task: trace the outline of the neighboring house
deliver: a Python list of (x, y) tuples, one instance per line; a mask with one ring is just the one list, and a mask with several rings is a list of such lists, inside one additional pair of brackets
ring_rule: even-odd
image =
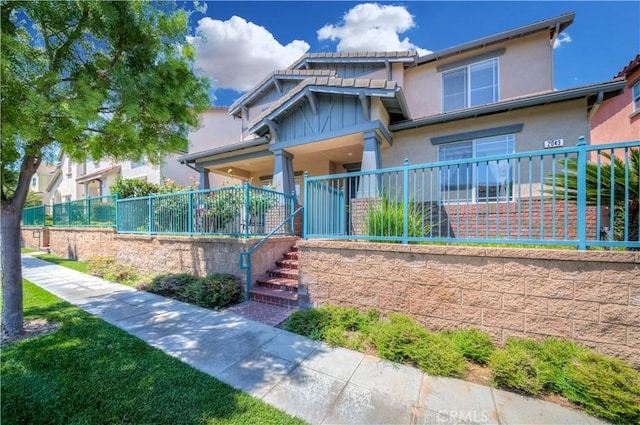
[(161, 184), (167, 179), (174, 180), (177, 184), (187, 186), (194, 182), (189, 178), (197, 178), (197, 173), (181, 164), (177, 161), (178, 154), (169, 154), (160, 166), (150, 164), (143, 159), (137, 162), (131, 161), (116, 162), (104, 159), (95, 161), (91, 159), (79, 163), (72, 160), (62, 151), (58, 158), (58, 163), (55, 173), (47, 187), (47, 191), (53, 203), (75, 200), (90, 197), (110, 195), (110, 186), (114, 184), (118, 177), (125, 179), (140, 179), (156, 184)]
[(38, 168), (36, 172), (32, 177), (29, 188), (29, 190), (38, 195), (42, 195), (42, 201), (44, 205), (51, 205), (51, 197), (49, 192), (47, 192), (47, 186), (49, 185), (55, 174), (56, 168), (55, 164), (45, 163), (43, 162)]
[(593, 116), (591, 124), (591, 143), (595, 144), (636, 140), (640, 140), (640, 53), (618, 73), (614, 78), (624, 78), (626, 82), (623, 95), (601, 101)]
[(202, 176), (225, 173), (230, 168), (239, 175), (271, 183), (279, 190), (286, 192), (299, 191), (300, 174), (306, 170), (311, 176), (370, 170), (401, 165), (406, 157), (413, 164), (544, 149), (543, 141), (562, 139), (564, 146), (574, 146), (581, 135), (589, 141), (590, 132), (589, 111), (599, 102), (620, 94), (626, 83), (620, 78), (601, 83), (554, 91), (553, 74), (553, 47), (556, 37), (574, 21), (574, 12), (562, 15), (419, 57), (413, 52), (307, 53), (285, 70), (275, 71), (228, 108), (231, 115), (241, 121), (242, 135), (225, 143), (204, 127), (200, 132), (217, 147), (183, 156), (178, 160), (198, 170)]
[[(242, 121), (231, 116), (228, 112), (228, 108), (213, 106), (201, 114), (201, 126), (198, 130), (194, 131), (189, 134), (189, 152), (196, 152), (196, 155), (185, 155), (180, 157), (181, 161), (191, 167), (188, 160), (192, 156), (196, 158), (202, 155), (215, 154), (220, 147), (224, 150), (226, 146), (238, 143), (238, 141), (242, 141), (243, 134), (242, 129)], [(240, 183), (240, 180), (232, 178), (228, 173), (229, 167), (216, 173), (199, 173), (198, 168), (194, 171), (200, 175), (199, 184), (201, 188), (210, 188), (219, 187), (225, 184)], [(240, 178), (249, 178), (250, 176), (239, 170), (237, 176)], [(199, 166), (206, 165), (211, 166), (215, 164), (208, 164), (200, 163)]]

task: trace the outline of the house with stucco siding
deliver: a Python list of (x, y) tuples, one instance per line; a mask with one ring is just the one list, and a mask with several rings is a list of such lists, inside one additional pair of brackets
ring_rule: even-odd
[(624, 79), (626, 83), (620, 96), (602, 100), (594, 110), (591, 122), (591, 144), (609, 143), (640, 139), (640, 53), (634, 58), (614, 77)]
[[(272, 184), (278, 190), (300, 194), (302, 173), (306, 171), (312, 176), (374, 170), (402, 165), (405, 159), (415, 164), (542, 150), (546, 140), (561, 140), (564, 147), (574, 146), (582, 135), (590, 144), (591, 112), (598, 103), (615, 97), (625, 89), (624, 78), (555, 91), (553, 77), (553, 46), (557, 36), (573, 23), (574, 12), (562, 15), (422, 56), (410, 51), (317, 53), (305, 54), (285, 70), (276, 70), (237, 100), (227, 112), (240, 123), (241, 131), (235, 139), (217, 140), (215, 132), (208, 132), (205, 125), (201, 131), (211, 143), (180, 157), (179, 161), (198, 171), (202, 181), (208, 181), (211, 174), (224, 175), (231, 168), (236, 175)], [(479, 197), (483, 189), (495, 183), (474, 181), (475, 200)]]

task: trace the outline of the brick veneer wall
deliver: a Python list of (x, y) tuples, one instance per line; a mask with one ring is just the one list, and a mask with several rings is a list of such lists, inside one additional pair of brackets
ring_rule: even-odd
[[(250, 239), (149, 235), (116, 234), (114, 228), (64, 228), (50, 227), (50, 247), (53, 254), (66, 258), (85, 260), (95, 256), (114, 256), (118, 262), (131, 265), (143, 273), (153, 274), (186, 272), (201, 275), (216, 273), (229, 273), (240, 277), (242, 283), (246, 284), (246, 271), (240, 269), (239, 254), (248, 250), (261, 239)], [(274, 262), (282, 257), (296, 242), (296, 237), (272, 237), (252, 254), (252, 282), (265, 274), (267, 270), (274, 267)], [(22, 229), (23, 238), (32, 231), (28, 229)]]
[[(429, 234), (433, 236), (469, 238), (483, 238), (509, 237), (515, 239), (540, 239), (549, 240), (554, 239), (565, 240), (565, 218), (567, 218), (567, 232), (566, 239), (577, 239), (577, 207), (574, 203), (543, 201), (536, 199), (530, 202), (524, 201), (519, 205), (515, 202), (480, 202), (467, 204), (463, 201), (458, 205), (454, 203), (449, 204), (433, 202), (425, 202), (425, 225), (435, 225)], [(352, 234), (360, 235), (365, 234), (367, 209), (375, 204), (373, 199), (351, 199), (351, 216)], [(600, 234), (597, 228), (597, 207), (587, 207), (586, 225), (588, 238), (595, 241)], [(601, 218), (602, 226), (608, 225), (609, 219), (605, 209)], [(531, 236), (528, 232), (531, 224)]]
[(510, 336), (557, 336), (571, 339), (592, 347), (603, 353), (615, 355), (640, 367), (640, 252), (585, 251), (409, 245), (324, 241), (299, 241), (299, 295), (301, 305), (337, 304), (361, 308), (374, 307), (384, 313), (397, 312), (407, 313), (430, 329), (476, 327), (491, 334), (496, 343), (502, 343)]
[(50, 235), (48, 227), (22, 227), (21, 230), (21, 239), (22, 247), (25, 247), (35, 249), (46, 249), (49, 245), (49, 235)]

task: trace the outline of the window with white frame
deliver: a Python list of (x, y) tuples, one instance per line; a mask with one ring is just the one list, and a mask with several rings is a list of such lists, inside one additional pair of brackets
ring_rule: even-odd
[[(300, 189), (302, 185), (303, 179), (303, 175), (300, 171), (294, 174), (294, 179), (295, 193), (297, 198), (299, 198), (301, 193)], [(272, 190), (274, 189), (273, 185), (273, 181), (272, 177), (260, 177), (260, 181), (263, 188)]]
[(513, 165), (506, 160), (480, 161), (467, 161), (473, 159), (510, 154), (514, 153), (515, 145), (515, 135), (501, 135), (454, 143), (446, 144), (439, 146), (439, 161), (455, 161), (449, 165), (445, 165), (440, 168), (440, 185), (443, 199), (451, 201), (460, 200), (510, 200), (512, 195), (513, 177)]
[(34, 175), (31, 180), (31, 184), (30, 185), (33, 190), (37, 191), (38, 189), (38, 176), (36, 175)]
[(640, 81), (633, 86), (632, 90), (632, 94), (633, 112), (637, 112), (640, 111)]
[(488, 60), (472, 64), (443, 73), (442, 79), (443, 89), (443, 112), (495, 102), (499, 99), (498, 60), (496, 57)]

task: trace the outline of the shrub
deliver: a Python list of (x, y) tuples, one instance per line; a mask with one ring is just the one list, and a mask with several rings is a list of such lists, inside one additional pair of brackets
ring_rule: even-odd
[(131, 266), (117, 263), (115, 258), (107, 256), (96, 256), (88, 259), (87, 262), (88, 272), (91, 274), (109, 281), (125, 284), (131, 284), (135, 283), (142, 278), (136, 269)]
[(490, 356), (495, 349), (494, 345), (489, 334), (473, 329), (460, 329), (462, 330), (447, 331), (442, 334), (450, 339), (458, 348), (466, 358), (480, 364), (486, 364)]
[(87, 264), (89, 273), (100, 278), (104, 278), (107, 273), (116, 263), (115, 258), (108, 256), (95, 256), (87, 259)]
[(140, 288), (150, 292), (207, 308), (223, 307), (238, 301), (241, 293), (239, 286), (239, 281), (237, 277), (227, 274), (214, 274), (203, 277), (199, 277), (185, 273), (177, 274), (166, 274), (158, 276), (152, 279), (150, 283), (140, 286)]
[(536, 395), (546, 390), (559, 394), (582, 406), (590, 413), (618, 423), (640, 423), (640, 373), (627, 365), (619, 359), (603, 356), (573, 342), (552, 338), (547, 338), (540, 342), (529, 339), (508, 339), (504, 348), (496, 350), (490, 357), (489, 364), (493, 370), (495, 384)]
[(490, 357), (488, 363), (493, 372), (494, 383), (499, 386), (514, 389), (527, 394), (536, 395), (541, 393), (547, 381), (547, 370), (542, 362), (534, 353), (532, 348), (535, 341), (527, 339), (508, 339), (503, 349), (496, 350)]
[(584, 350), (576, 354), (576, 359), (566, 364), (566, 377), (568, 385), (561, 395), (584, 407), (586, 411), (614, 422), (624, 424), (640, 423), (640, 373), (633, 369), (617, 358), (606, 357), (590, 351)]
[(297, 311), (290, 315), (288, 319), (283, 323), (282, 328), (288, 331), (316, 340), (322, 339), (323, 331), (329, 322), (330, 318), (326, 310), (321, 307), (319, 308), (313, 308), (305, 310)]
[(379, 319), (379, 313), (371, 308), (364, 313), (360, 313), (356, 308), (338, 307), (330, 304), (319, 307), (293, 313), (282, 326), (286, 330), (314, 339), (320, 339), (332, 346), (341, 346), (356, 350), (363, 351), (367, 340), (366, 336), (371, 328)]
[(219, 273), (196, 279), (184, 286), (178, 295), (181, 300), (207, 308), (223, 307), (237, 302), (241, 293), (238, 278), (232, 275)]
[(179, 293), (188, 285), (199, 278), (187, 273), (180, 273), (178, 274), (165, 274), (154, 277), (149, 284), (146, 289), (148, 291), (156, 294), (173, 298), (177, 298)]
[(394, 362), (407, 363), (413, 364), (425, 372), (434, 375), (461, 377), (465, 371), (465, 360), (460, 350), (451, 340), (440, 334), (434, 334), (422, 327), (410, 317), (396, 313), (389, 313), (387, 322), (381, 322), (372, 328), (370, 334), (370, 339), (381, 357)]

